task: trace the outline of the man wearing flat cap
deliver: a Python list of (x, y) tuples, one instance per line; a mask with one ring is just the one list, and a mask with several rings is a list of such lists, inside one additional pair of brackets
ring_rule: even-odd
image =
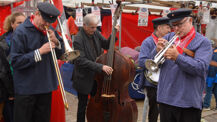
[[(161, 122), (200, 122), (201, 120), (202, 102), (202, 98), (205, 82), (206, 75), (208, 68), (212, 55), (212, 49), (210, 41), (200, 33), (196, 32), (192, 24), (191, 10), (187, 9), (180, 9), (173, 11), (167, 15), (171, 20), (171, 24), (173, 28), (174, 32), (171, 33), (165, 36), (164, 39), (159, 39), (156, 50), (155, 49), (155, 54), (163, 48), (163, 44), (167, 41), (171, 40), (176, 34), (179, 37), (175, 39), (175, 43), (168, 49), (164, 55), (166, 59), (164, 63), (161, 66), (161, 71), (158, 86), (157, 96), (157, 100), (159, 104), (160, 118)], [(186, 50), (194, 53), (194, 55), (189, 56)]]
[[(170, 32), (171, 30), (169, 23), (170, 23), (170, 19), (166, 17), (163, 17), (152, 20), (154, 31), (151, 35), (152, 36), (147, 37), (142, 43), (139, 56), (139, 65), (142, 69), (143, 67), (144, 72), (140, 74), (140, 79), (139, 84), (140, 88), (145, 88), (147, 92), (147, 96), (149, 101), (149, 109), (148, 116), (149, 122), (157, 122), (158, 116), (158, 107), (156, 99), (157, 85), (157, 81), (154, 81), (154, 82), (148, 78), (147, 79), (144, 75), (144, 73), (145, 71), (147, 76), (148, 74), (146, 73), (148, 73), (147, 69), (145, 67), (145, 63), (147, 59), (153, 59), (152, 53), (154, 53), (156, 47), (157, 41), (158, 43), (158, 38), (161, 38)], [(143, 121), (147, 120), (146, 119), (145, 113), (146, 109), (144, 105)]]
[[(11, 62), (14, 72), (13, 76), (14, 80), (15, 96), (14, 122), (50, 122), (51, 102), (51, 92), (57, 89), (57, 79), (51, 54), (51, 49), (52, 47), (55, 51), (58, 59), (64, 52), (64, 46), (62, 40), (50, 25), (56, 21), (57, 17), (60, 13), (58, 9), (54, 5), (44, 2), (37, 5), (38, 10), (36, 10), (35, 14), (27, 18), (24, 23), (19, 26), (14, 33), (11, 44)], [(51, 43), (51, 48), (50, 48), (48, 37), (49, 36)], [(46, 34), (46, 27), (47, 28), (49, 35)]]

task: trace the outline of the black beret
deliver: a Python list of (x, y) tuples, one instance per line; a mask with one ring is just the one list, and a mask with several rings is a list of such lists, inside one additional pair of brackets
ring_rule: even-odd
[(159, 25), (166, 24), (170, 24), (170, 19), (167, 17), (161, 17), (159, 18), (153, 19), (152, 22), (154, 25)]
[(186, 17), (187, 17), (191, 16), (192, 10), (184, 8), (180, 8), (180, 9), (175, 10), (171, 12), (166, 16), (171, 19), (171, 22), (175, 22), (183, 19)]
[(37, 4), (37, 7), (41, 14), (43, 19), (47, 22), (51, 23), (55, 22), (57, 18), (60, 14), (59, 10), (53, 5), (49, 3), (45, 2), (41, 2)]

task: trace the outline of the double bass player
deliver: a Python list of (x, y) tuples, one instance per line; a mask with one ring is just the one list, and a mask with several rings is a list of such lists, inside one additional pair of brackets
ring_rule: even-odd
[[(110, 39), (105, 39), (97, 29), (97, 25), (99, 21), (95, 15), (93, 14), (87, 14), (84, 18), (83, 22), (83, 26), (75, 37), (75, 40), (73, 44), (75, 50), (79, 50), (80, 52), (80, 57), (74, 60), (74, 67), (72, 77), (73, 82), (73, 86), (77, 92), (78, 94), (78, 101), (77, 118), (77, 122), (85, 122), (86, 107), (87, 107), (88, 100), (88, 96), (89, 94), (93, 96), (95, 95), (97, 86), (96, 82), (94, 79), (96, 73), (104, 72), (108, 75), (111, 75), (113, 71), (112, 67), (98, 63), (95, 62), (96, 58), (102, 54), (102, 48), (104, 49), (108, 49), (109, 45)], [(116, 26), (117, 29), (119, 29), (119, 26)]]

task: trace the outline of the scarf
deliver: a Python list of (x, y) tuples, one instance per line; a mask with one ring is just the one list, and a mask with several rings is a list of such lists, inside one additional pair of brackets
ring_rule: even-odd
[(182, 54), (183, 52), (183, 50), (182, 49), (187, 47), (194, 38), (196, 34), (196, 32), (193, 26), (192, 29), (185, 35), (187, 36), (183, 36), (180, 40), (180, 38), (177, 38), (176, 42), (175, 40), (175, 45), (177, 45), (177, 47), (176, 47), (179, 53)]

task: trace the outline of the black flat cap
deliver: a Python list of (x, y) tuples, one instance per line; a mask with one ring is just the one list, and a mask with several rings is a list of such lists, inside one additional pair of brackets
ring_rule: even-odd
[(51, 23), (55, 22), (60, 13), (58, 9), (53, 5), (49, 3), (45, 2), (41, 2), (37, 4), (37, 7), (41, 14), (43, 19), (47, 22)]
[(154, 25), (159, 25), (166, 24), (170, 24), (170, 19), (167, 17), (161, 17), (159, 18), (153, 19), (152, 22)]
[(183, 19), (186, 17), (187, 17), (191, 16), (192, 10), (183, 8), (182, 8), (175, 10), (171, 12), (166, 16), (171, 19), (171, 22), (175, 22)]

